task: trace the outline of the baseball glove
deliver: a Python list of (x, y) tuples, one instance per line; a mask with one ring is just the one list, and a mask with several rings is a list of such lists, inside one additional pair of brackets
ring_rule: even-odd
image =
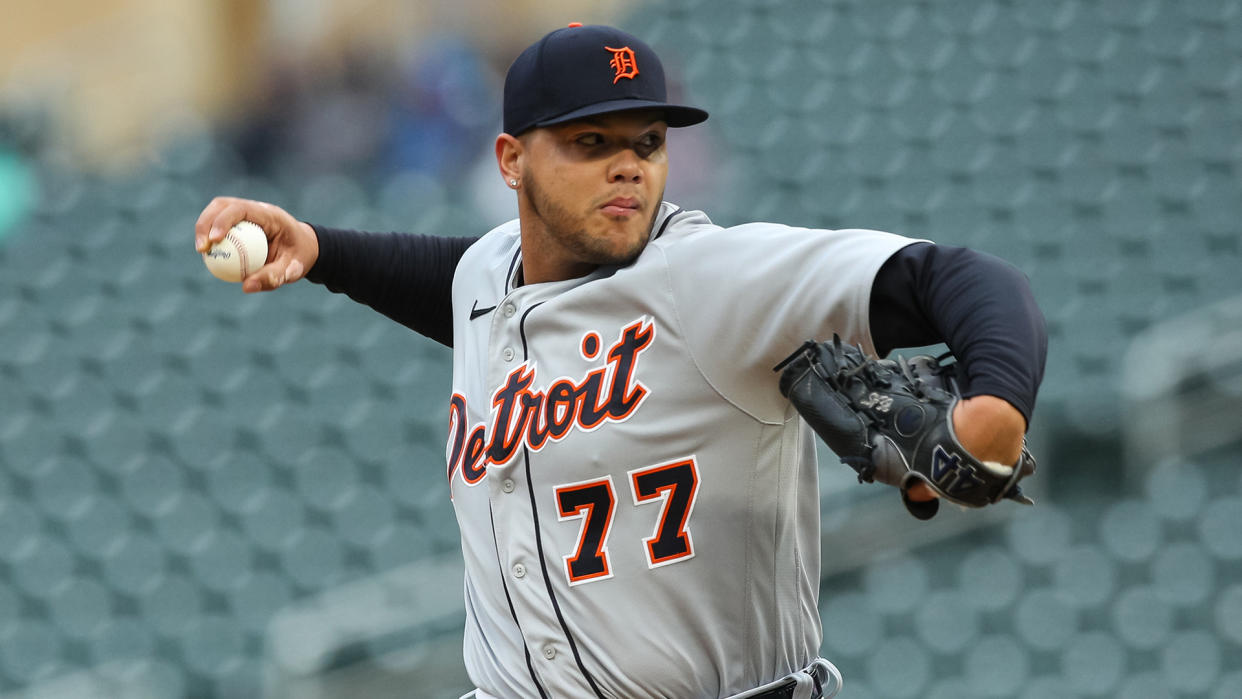
[(982, 507), (1006, 498), (1028, 505), (1034, 502), (1020, 491), (1019, 480), (1034, 473), (1037, 464), (1024, 443), (1019, 461), (1013, 466), (978, 461), (958, 441), (952, 425), (952, 411), (961, 396), (955, 363), (941, 363), (949, 354), (938, 358), (920, 354), (912, 359), (870, 360), (859, 347), (844, 345), (835, 334), (832, 342), (807, 342), (774, 369), (780, 373), (779, 388), (810, 426), (837, 455), (857, 472), (860, 482), (880, 481), (898, 487), (908, 511), (918, 519), (931, 519), (939, 509), (939, 500), (919, 502), (909, 500), (908, 490), (919, 482), (925, 483), (943, 499), (969, 507)]

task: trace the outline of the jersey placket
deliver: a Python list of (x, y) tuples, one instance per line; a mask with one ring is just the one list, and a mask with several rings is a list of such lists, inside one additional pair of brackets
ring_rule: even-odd
[[(498, 558), (505, 573), (504, 583), (538, 680), (555, 696), (567, 693), (592, 695), (593, 683), (575, 661), (572, 644), (560, 615), (553, 582), (546, 577), (557, 572), (547, 565), (541, 528), (547, 524), (540, 517), (537, 500), (541, 492), (540, 485), (531, 483), (530, 452), (523, 443), (504, 464), (489, 463), (487, 481), (493, 515)], [(528, 338), (524, 333), (523, 323), (531, 312), (549, 296), (550, 289), (524, 287), (511, 292), (498, 306), (491, 322), (488, 349), (488, 385), (494, 388), (505, 384), (514, 371), (521, 370), (528, 359)]]

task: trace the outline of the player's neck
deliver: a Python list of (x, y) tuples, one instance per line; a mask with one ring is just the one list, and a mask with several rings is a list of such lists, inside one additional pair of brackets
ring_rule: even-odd
[(561, 281), (583, 277), (595, 270), (599, 266), (574, 258), (573, 254), (564, 248), (547, 229), (545, 223), (537, 216), (522, 212), (519, 216), (522, 252), (521, 267), (518, 273), (521, 285)]

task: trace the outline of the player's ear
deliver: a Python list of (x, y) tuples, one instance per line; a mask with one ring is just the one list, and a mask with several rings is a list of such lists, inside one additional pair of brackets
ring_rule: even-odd
[(524, 145), (521, 140), (507, 133), (501, 133), (497, 138), (495, 145), (496, 155), (500, 172), (507, 186), (514, 189), (520, 184), (522, 168), (520, 163), (524, 153)]

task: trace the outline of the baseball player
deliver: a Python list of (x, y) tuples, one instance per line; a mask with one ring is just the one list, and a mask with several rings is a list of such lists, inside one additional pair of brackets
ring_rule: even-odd
[[(267, 264), (243, 283), (245, 292), (271, 290), (304, 277), (347, 295), (452, 348), (454, 367), (444, 472), (461, 533), (466, 607), (464, 658), (477, 697), (821, 697), (836, 694), (840, 675), (818, 654), (822, 631), (817, 607), (820, 543), (819, 498), (813, 434), (778, 387), (773, 368), (808, 338), (839, 337), (875, 357), (896, 347), (948, 342), (970, 384), (951, 414), (956, 438), (979, 460), (1016, 464), (1043, 370), (1044, 324), (1023, 275), (994, 257), (871, 230), (813, 230), (759, 222), (722, 229), (704, 214), (661, 200), (667, 175), (666, 132), (706, 120), (702, 109), (668, 103), (661, 61), (642, 40), (611, 27), (574, 25), (549, 33), (516, 58), (505, 80), (503, 129), (494, 146), (500, 175), (517, 196), (520, 216), (476, 238), (361, 233), (310, 225), (274, 206), (230, 197), (212, 200), (196, 224), (196, 246), (204, 251), (241, 219), (261, 224), (271, 241)], [(904, 490), (911, 503), (929, 502), (940, 493), (921, 482)]]

